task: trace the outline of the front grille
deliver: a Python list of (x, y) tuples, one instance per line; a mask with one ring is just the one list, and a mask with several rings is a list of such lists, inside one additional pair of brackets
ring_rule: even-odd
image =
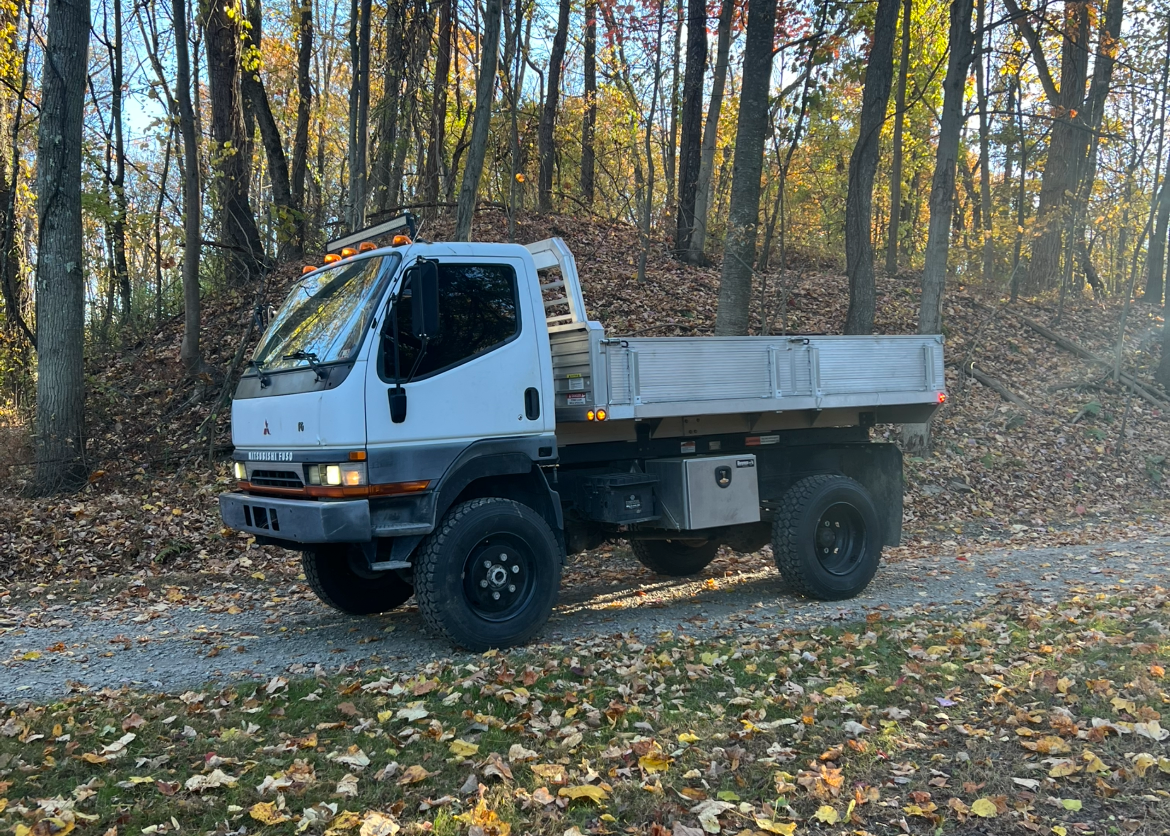
[(295, 471), (281, 470), (252, 470), (250, 476), (251, 485), (298, 489), (303, 486), (301, 478)]

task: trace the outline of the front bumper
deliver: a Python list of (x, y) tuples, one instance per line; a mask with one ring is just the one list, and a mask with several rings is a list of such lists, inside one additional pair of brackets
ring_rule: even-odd
[(337, 501), (312, 501), (283, 499), (233, 492), (219, 495), (219, 500), (222, 520), (227, 527), (263, 537), (300, 543), (367, 542), (373, 539), (369, 501), (365, 499)]

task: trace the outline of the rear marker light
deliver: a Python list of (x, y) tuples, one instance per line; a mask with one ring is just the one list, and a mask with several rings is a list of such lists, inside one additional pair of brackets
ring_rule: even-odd
[(942, 404), (946, 402), (947, 396), (945, 392), (940, 392), (937, 397), (938, 403)]

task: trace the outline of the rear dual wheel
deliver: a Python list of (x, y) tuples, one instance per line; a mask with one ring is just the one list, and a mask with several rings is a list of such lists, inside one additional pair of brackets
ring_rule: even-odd
[(634, 555), (644, 566), (658, 574), (675, 577), (684, 577), (698, 574), (716, 557), (718, 550), (718, 543), (710, 540), (632, 540), (631, 547)]
[(861, 484), (842, 475), (823, 474), (805, 478), (790, 488), (773, 523), (773, 550), (775, 563), (787, 584), (796, 592), (823, 600), (840, 600), (854, 597), (866, 588), (876, 573), (880, 558), (882, 543), (880, 524), (872, 498)]

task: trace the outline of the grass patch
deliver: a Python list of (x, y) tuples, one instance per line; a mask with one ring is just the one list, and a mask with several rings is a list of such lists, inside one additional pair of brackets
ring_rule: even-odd
[(380, 836), (400, 832), (500, 836), (510, 833), (749, 833), (1158, 833), (1170, 825), (1170, 766), (1160, 712), (1169, 700), (1164, 671), (1170, 646), (1168, 599), (1160, 590), (1137, 599), (1079, 597), (1047, 606), (1018, 602), (993, 605), (962, 621), (881, 620), (809, 631), (746, 633), (701, 643), (665, 633), (649, 644), (616, 635), (528, 652), (487, 654), (470, 664), (433, 663), (407, 676), (368, 670), (345, 675), (251, 683), (172, 695), (112, 691), (75, 695), (49, 705), (9, 704), (0, 718), (0, 826), (18, 835), (50, 836), (76, 829), (102, 833), (313, 834)]

